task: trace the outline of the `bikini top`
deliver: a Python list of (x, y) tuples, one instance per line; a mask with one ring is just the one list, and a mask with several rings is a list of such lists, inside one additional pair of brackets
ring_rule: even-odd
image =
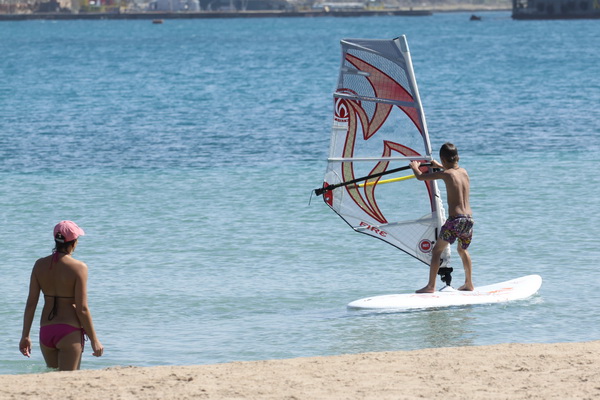
[(44, 297), (51, 297), (54, 299), (53, 302), (53, 306), (48, 316), (48, 320), (52, 320), (56, 315), (57, 310), (57, 306), (56, 299), (59, 298), (66, 298), (64, 299), (75, 298), (72, 296), (67, 297), (63, 296), (58, 296), (44, 295)]

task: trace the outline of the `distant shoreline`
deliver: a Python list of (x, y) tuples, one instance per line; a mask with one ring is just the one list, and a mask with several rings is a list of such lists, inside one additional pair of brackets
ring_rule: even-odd
[(429, 16), (436, 12), (472, 12), (495, 11), (510, 11), (510, 8), (502, 9), (473, 8), (470, 4), (468, 8), (463, 9), (459, 5), (451, 8), (431, 9), (414, 9), (410, 10), (402, 9), (348, 11), (338, 10), (328, 12), (319, 10), (295, 11), (266, 10), (254, 11), (222, 11), (180, 12), (148, 12), (126, 13), (81, 13), (77, 14), (65, 13), (41, 13), (19, 14), (0, 14), (0, 21), (45, 20), (157, 20), (180, 19), (208, 19), (286, 17), (325, 17), (329, 16), (338, 17), (379, 16)]

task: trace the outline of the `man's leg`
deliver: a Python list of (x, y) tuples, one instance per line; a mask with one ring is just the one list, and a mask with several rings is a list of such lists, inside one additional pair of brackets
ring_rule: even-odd
[(428, 284), (423, 288), (415, 292), (417, 293), (433, 293), (435, 290), (437, 276), (440, 264), (440, 258), (442, 254), (445, 249), (450, 243), (440, 238), (439, 238), (437, 242), (432, 250), (432, 259), (430, 267), (429, 280)]
[(457, 290), (469, 291), (474, 291), (474, 286), (472, 282), (472, 264), (470, 255), (468, 250), (462, 248), (459, 242), (458, 249), (458, 254), (460, 255), (463, 265), (465, 273), (465, 284)]

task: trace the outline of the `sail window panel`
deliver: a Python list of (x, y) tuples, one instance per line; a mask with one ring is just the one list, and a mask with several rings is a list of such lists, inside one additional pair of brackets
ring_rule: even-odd
[[(362, 123), (358, 122), (356, 127), (357, 131), (353, 157), (360, 158), (366, 157), (371, 158), (379, 156), (384, 157), (413, 157), (417, 155), (426, 155), (425, 143), (422, 136), (415, 126), (413, 122), (402, 110), (397, 107), (392, 107), (385, 121), (374, 133), (370, 132), (364, 132)], [(362, 102), (362, 108), (367, 114), (374, 113), (375, 102)], [(390, 144), (398, 144), (391, 149)]]
[[(402, 87), (409, 95), (412, 99), (414, 95), (410, 86), (408, 77), (403, 66), (386, 58), (374, 53), (352, 49), (347, 52), (344, 63), (344, 67), (349, 71), (359, 69), (362, 71), (374, 71), (369, 74), (343, 73), (341, 84), (344, 88), (355, 90), (358, 95), (368, 97), (375, 97), (394, 100), (393, 96), (386, 95), (386, 91), (380, 91), (377, 96), (373, 90), (373, 80), (379, 72), (394, 81)], [(369, 64), (367, 68), (365, 64)]]
[(339, 89), (346, 91), (362, 98), (375, 98), (375, 93), (372, 86), (366, 77), (356, 74), (343, 74)]
[[(401, 221), (412, 220), (421, 216), (431, 213), (431, 205), (429, 199), (428, 191), (425, 183), (412, 178), (407, 180), (385, 183), (378, 183), (372, 188), (376, 205), (389, 223)], [(375, 165), (373, 163), (361, 162), (354, 162), (353, 166), (355, 177), (368, 176)], [(396, 174), (391, 174), (379, 178), (379, 182), (386, 181), (399, 177), (412, 176), (412, 172), (403, 171)], [(393, 161), (389, 163), (388, 170), (404, 166), (406, 163)], [(366, 199), (367, 188), (363, 186), (359, 188), (360, 192), (366, 195), (363, 197)], [(377, 224), (377, 221), (371, 219), (370, 223)], [(369, 217), (362, 216), (366, 219)]]
[[(415, 179), (409, 180), (376, 185), (375, 192), (375, 196), (378, 205), (383, 215), (385, 216), (389, 223), (411, 220), (413, 220), (421, 216), (432, 214), (426, 184)], [(402, 165), (391, 163), (389, 167), (394, 168)]]
[(342, 41), (343, 48), (348, 49), (352, 51), (368, 49), (373, 53), (379, 54), (387, 58), (397, 60), (397, 62), (403, 65), (403, 60), (401, 55), (398, 51), (398, 47), (393, 40), (381, 39), (347, 39)]

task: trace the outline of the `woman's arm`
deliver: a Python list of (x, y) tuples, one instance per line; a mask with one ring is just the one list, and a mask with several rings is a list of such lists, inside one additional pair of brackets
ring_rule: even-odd
[(94, 349), (93, 355), (99, 357), (103, 354), (103, 347), (98, 339), (93, 325), (92, 316), (88, 306), (87, 295), (87, 289), (88, 267), (83, 263), (81, 263), (81, 267), (77, 269), (77, 274), (75, 288), (75, 303), (77, 315), (80, 322), (90, 340), (93, 351)]
[(33, 268), (30, 280), (29, 291), (24, 313), (22, 335), (19, 346), (21, 353), (25, 356), (30, 357), (32, 343), (30, 337), (30, 332), (33, 320), (39, 299), (40, 290), (41, 290), (39, 283), (35, 275), (35, 267)]

